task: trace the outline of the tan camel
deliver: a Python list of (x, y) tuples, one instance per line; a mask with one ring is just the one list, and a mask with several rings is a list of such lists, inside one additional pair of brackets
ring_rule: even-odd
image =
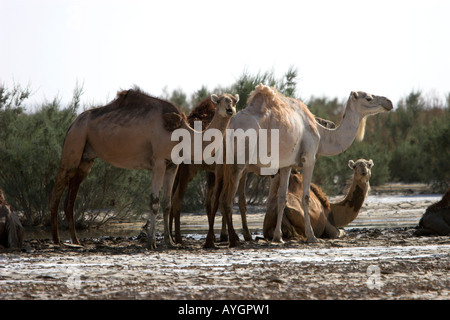
[[(164, 216), (164, 243), (168, 246), (174, 246), (168, 227), (172, 187), (177, 167), (172, 161), (171, 152), (178, 141), (172, 141), (171, 137), (174, 129), (181, 128), (187, 130), (192, 138), (195, 132), (187, 123), (185, 115), (172, 103), (147, 95), (138, 88), (119, 92), (115, 100), (105, 106), (89, 110), (79, 115), (68, 129), (63, 146), (60, 164), (50, 202), (53, 242), (60, 244), (58, 229), (58, 210), (60, 199), (64, 191), (68, 186), (68, 191), (64, 205), (64, 210), (68, 223), (73, 244), (79, 245), (73, 218), (73, 210), (76, 197), (80, 184), (88, 174), (96, 158), (100, 158), (114, 166), (127, 169), (141, 169), (152, 170), (152, 187), (150, 197), (151, 212), (150, 217), (150, 226), (147, 230), (149, 248), (156, 248), (156, 237), (155, 232), (156, 216), (160, 207), (159, 199), (161, 187), (163, 191), (161, 204)], [(225, 94), (220, 96), (212, 95), (211, 99), (217, 106), (217, 110), (209, 128), (215, 128), (224, 133), (232, 116), (236, 113), (235, 107), (239, 97)], [(209, 143), (202, 140), (202, 151)]]
[[(338, 228), (346, 226), (350, 223), (357, 217), (369, 191), (370, 186), (369, 181), (373, 164), (372, 160), (359, 159), (357, 162), (350, 160), (348, 164), (353, 171), (353, 177), (347, 193), (344, 199), (336, 203), (329, 203), (328, 199), (319, 187), (312, 183), (311, 184), (310, 214), (312, 227), (316, 237), (327, 238), (337, 238), (343, 234)], [(283, 239), (299, 239), (305, 236), (305, 216), (301, 205), (302, 193), (302, 175), (298, 172), (293, 170), (290, 176), (287, 200), (282, 222)], [(279, 175), (274, 177), (267, 203), (267, 210), (264, 221), (263, 232), (265, 238), (271, 240), (275, 229), (277, 218), (277, 196), (275, 192), (279, 184)]]
[[(291, 168), (303, 168), (303, 193), (302, 204), (305, 215), (305, 232), (308, 243), (317, 241), (311, 226), (309, 210), (310, 198), (310, 185), (316, 157), (320, 155), (332, 156), (341, 153), (351, 146), (355, 138), (362, 140), (367, 116), (394, 109), (392, 103), (388, 98), (373, 95), (362, 92), (351, 92), (340, 125), (334, 129), (328, 129), (315, 122), (314, 117), (308, 109), (301, 101), (286, 97), (269, 87), (259, 84), (249, 97), (248, 106), (230, 121), (229, 129), (241, 128), (245, 130), (254, 129), (259, 133), (258, 129), (278, 129), (279, 141), (278, 152), (279, 156), (280, 184), (278, 190), (278, 205), (277, 222), (272, 241), (277, 242), (282, 242), (281, 223), (287, 196), (288, 185)], [(238, 245), (239, 241), (232, 224), (232, 205), (239, 181), (244, 171), (256, 166), (256, 171), (265, 167), (261, 163), (250, 165), (246, 162), (245, 164), (240, 164), (236, 163), (216, 167), (216, 182), (221, 169), (223, 176), (223, 187), (216, 183), (215, 188), (215, 194), (220, 195), (219, 206), (222, 214), (226, 217), (230, 243), (231, 247)], [(210, 226), (209, 234), (214, 233)], [(246, 147), (248, 152), (249, 148), (248, 143)]]
[(24, 229), (18, 217), (12, 212), (10, 207), (8, 203), (6, 202), (3, 190), (0, 190), (0, 247), (2, 246), (5, 248), (21, 248), (22, 246), (24, 235)]
[(420, 236), (429, 235), (450, 236), (450, 188), (448, 188), (444, 194), (441, 200), (429, 206), (425, 212), (420, 220), (418, 225), (418, 229), (415, 231), (415, 235)]
[[(172, 202), (169, 229), (172, 235), (172, 230), (173, 222), (175, 222), (175, 235), (174, 239), (176, 243), (182, 243), (180, 220), (181, 207), (183, 198), (187, 190), (188, 185), (200, 170), (206, 171), (206, 187), (207, 191), (204, 205), (208, 216), (211, 216), (212, 206), (212, 200), (215, 177), (215, 164), (207, 164), (204, 162), (201, 164), (180, 164), (176, 175), (173, 187)], [(192, 128), (194, 125), (194, 121), (202, 121), (202, 131), (208, 126), (212, 119), (216, 109), (216, 105), (208, 98), (201, 101), (191, 112), (187, 118), (189, 124)], [(245, 191), (246, 173), (240, 181), (238, 189), (238, 203), (241, 216), (242, 225), (244, 240), (251, 241), (252, 237), (248, 227), (246, 215), (247, 210), (246, 205)], [(226, 220), (222, 218), (222, 227), (220, 235), (220, 242), (228, 241), (228, 235), (226, 225)], [(335, 128), (335, 124), (331, 121), (317, 117), (314, 119), (322, 125), (328, 128)]]

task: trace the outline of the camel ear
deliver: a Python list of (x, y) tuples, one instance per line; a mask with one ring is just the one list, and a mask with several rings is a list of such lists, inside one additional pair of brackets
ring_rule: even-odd
[(212, 94), (211, 96), (211, 100), (214, 104), (218, 104), (219, 102), (219, 98), (216, 94)]
[(349, 168), (353, 170), (354, 168), (355, 163), (354, 162), (353, 160), (349, 160), (348, 164)]
[(358, 92), (354, 91), (351, 92), (351, 97), (356, 100), (357, 98), (358, 100), (359, 96)]
[(368, 162), (367, 160), (367, 164), (370, 170), (374, 165), (373, 161), (371, 158)]
[(236, 100), (236, 105), (239, 101), (239, 94), (235, 94), (235, 96), (234, 96)]

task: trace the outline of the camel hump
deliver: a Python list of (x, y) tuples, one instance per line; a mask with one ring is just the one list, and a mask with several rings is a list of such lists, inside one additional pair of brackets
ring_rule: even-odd
[(263, 96), (264, 100), (275, 101), (278, 99), (278, 93), (275, 88), (272, 88), (261, 83), (260, 84), (256, 86), (252, 93), (250, 93), (248, 100), (248, 104), (252, 104), (251, 103), (255, 97), (259, 94)]
[(129, 92), (131, 89), (129, 90), (124, 90), (117, 92), (117, 98), (122, 98), (126, 97), (126, 96)]

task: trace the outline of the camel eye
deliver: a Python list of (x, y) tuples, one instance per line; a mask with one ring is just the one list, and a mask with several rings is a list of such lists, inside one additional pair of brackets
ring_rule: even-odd
[(371, 96), (367, 96), (366, 99), (368, 102), (372, 101), (373, 99), (373, 97)]

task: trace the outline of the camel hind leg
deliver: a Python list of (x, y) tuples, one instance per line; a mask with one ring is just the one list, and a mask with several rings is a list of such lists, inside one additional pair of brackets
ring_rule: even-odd
[(68, 186), (70, 181), (77, 173), (86, 145), (86, 134), (83, 134), (82, 128), (81, 128), (74, 122), (67, 132), (64, 143), (57, 175), (50, 199), (49, 206), (51, 216), (52, 230), (52, 237), (55, 244), (60, 244), (60, 239), (58, 229), (58, 214), (60, 201), (63, 193)]
[(164, 241), (167, 246), (174, 247), (175, 245), (169, 232), (169, 220), (171, 205), (171, 197), (173, 189), (173, 185), (178, 166), (171, 164), (167, 165), (167, 167), (164, 159), (159, 159), (155, 164), (152, 170), (152, 188), (150, 198), (150, 206), (151, 210), (150, 217), (150, 226), (147, 220), (146, 226), (147, 230), (147, 247), (150, 249), (157, 249), (156, 240), (156, 218), (160, 208), (160, 192), (162, 187), (164, 187), (163, 194), (162, 204), (164, 216)]
[(68, 224), (72, 242), (72, 244), (79, 245), (80, 243), (77, 237), (76, 232), (74, 217), (74, 206), (80, 185), (89, 173), (92, 167), (94, 162), (93, 161), (82, 161), (75, 174), (69, 181), (69, 186), (68, 190), (64, 204), (64, 210)]

